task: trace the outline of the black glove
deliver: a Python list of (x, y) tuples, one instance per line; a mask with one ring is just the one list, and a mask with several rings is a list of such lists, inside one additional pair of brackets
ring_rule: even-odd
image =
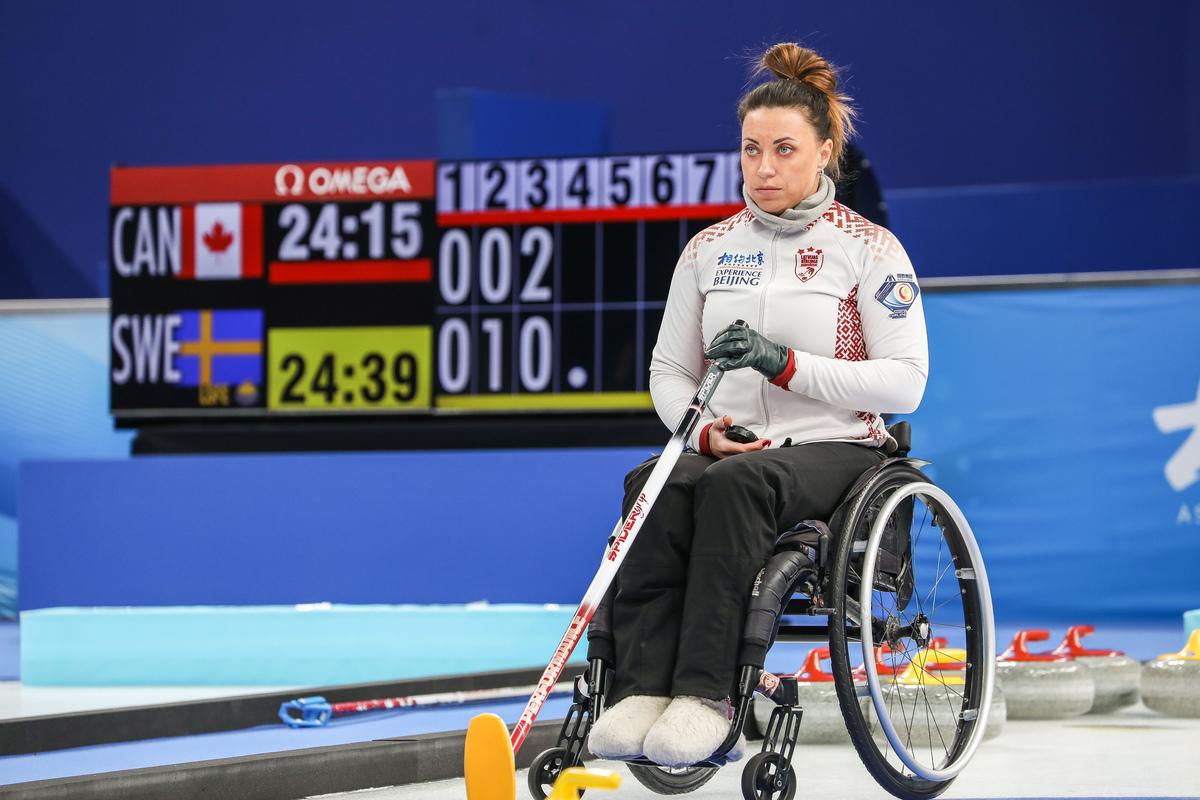
[(723, 369), (728, 370), (752, 367), (761, 373), (769, 380), (777, 378), (786, 368), (788, 361), (788, 349), (769, 340), (751, 328), (734, 323), (716, 335), (705, 353), (705, 358), (714, 359)]

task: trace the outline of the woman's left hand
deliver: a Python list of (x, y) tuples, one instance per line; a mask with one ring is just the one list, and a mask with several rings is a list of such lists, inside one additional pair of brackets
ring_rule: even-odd
[(768, 448), (772, 442), (768, 439), (762, 439), (747, 443), (738, 442), (728, 438), (724, 433), (733, 423), (729, 414), (714, 420), (707, 432), (709, 454), (718, 459), (742, 453), (752, 452)]
[(706, 358), (716, 360), (723, 369), (730, 370), (751, 367), (757, 370), (769, 380), (775, 380), (788, 366), (788, 348), (771, 341), (746, 325), (734, 323), (728, 326), (715, 336), (705, 353)]

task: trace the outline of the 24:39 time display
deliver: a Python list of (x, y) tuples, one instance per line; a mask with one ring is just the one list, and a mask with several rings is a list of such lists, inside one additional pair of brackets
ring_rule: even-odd
[(393, 327), (293, 328), (268, 330), (269, 375), (268, 386), (268, 409), (281, 411), (428, 408), (430, 404), (430, 359), (432, 336), (428, 326)]
[[(338, 405), (339, 396), (343, 404), (353, 404), (360, 398), (366, 404), (375, 405), (384, 400), (391, 387), (391, 399), (406, 404), (417, 395), (418, 385), (417, 358), (411, 353), (397, 353), (392, 356), (390, 366), (383, 353), (371, 352), (363, 356), (357, 364), (343, 364), (340, 371), (337, 356), (333, 353), (326, 353), (320, 359), (310, 377), (306, 381), (309, 365), (305, 356), (299, 353), (292, 353), (285, 356), (282, 362), (283, 373), (290, 376), (282, 391), (281, 400), (285, 403), (309, 404), (309, 394), (322, 395), (327, 405)], [(339, 371), (346, 380), (340, 385), (338, 378)], [(361, 369), (362, 381), (355, 378)]]

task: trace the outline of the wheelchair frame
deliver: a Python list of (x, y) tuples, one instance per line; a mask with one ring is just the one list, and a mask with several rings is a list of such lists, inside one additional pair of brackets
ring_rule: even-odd
[[(973, 755), (983, 735), (994, 682), (994, 629), (988, 586), (980, 552), (968, 525), (954, 501), (919, 471), (927, 462), (908, 458), (908, 424), (903, 422), (889, 429), (899, 444), (898, 453), (860, 476), (830, 520), (846, 524), (845, 532), (817, 523), (817, 545), (811, 550), (785, 532), (768, 564), (774, 563), (782, 554), (799, 549), (801, 555), (789, 558), (782, 603), (774, 613), (769, 641), (830, 642), (839, 703), (853, 742), (870, 774), (889, 792), (906, 800), (922, 800), (942, 794)], [(875, 581), (860, 580), (857, 598), (841, 590), (848, 582), (855, 562), (860, 564), (860, 575), (873, 575), (884, 531), (895, 509), (909, 496), (934, 499), (944, 519), (934, 512), (933, 526), (943, 528), (948, 522), (964, 545), (954, 552), (955, 575), (976, 625), (967, 625), (967, 666), (973, 679), (964, 682), (964, 705), (957, 723), (953, 748), (947, 748), (947, 763), (936, 769), (908, 759), (889, 718), (875, 669), (875, 643), (908, 638), (927, 648), (930, 633), (917, 624), (900, 627), (872, 616), (871, 595)], [(803, 715), (795, 676), (773, 676), (760, 666), (767, 648), (756, 659), (750, 644), (743, 644), (733, 702), (734, 716), (727, 738), (710, 758), (679, 770), (669, 770), (642, 757), (626, 761), (637, 780), (658, 793), (681, 794), (703, 786), (724, 763), (751, 715), (756, 689), (777, 703), (763, 736), (762, 750), (747, 760), (741, 783), (746, 800), (792, 800), (798, 783), (791, 765)], [(603, 659), (592, 657), (586, 672), (575, 679), (574, 700), (560, 731), (557, 746), (538, 754), (529, 770), (528, 783), (533, 798), (545, 798), (561, 770), (583, 763), (583, 748), (592, 723), (603, 711), (612, 668)], [(872, 741), (861, 702), (868, 696), (893, 750), (912, 774), (894, 767)], [(848, 652), (849, 642), (861, 642), (869, 693), (854, 685)], [(783, 621), (785, 617), (824, 618), (824, 622), (801, 624)], [(847, 620), (840, 626), (830, 624), (833, 619)]]

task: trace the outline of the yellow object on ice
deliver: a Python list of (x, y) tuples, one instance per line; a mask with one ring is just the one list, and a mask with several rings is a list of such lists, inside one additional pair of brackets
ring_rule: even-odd
[(464, 774), (468, 800), (516, 800), (515, 760), (508, 730), (500, 717), (490, 712), (474, 716), (469, 723), (464, 750)]
[(907, 686), (924, 685), (961, 685), (965, 683), (966, 650), (962, 649), (922, 649), (915, 655), (898, 680), (898, 684)]
[(1183, 649), (1177, 652), (1163, 654), (1157, 657), (1157, 660), (1191, 660), (1200, 661), (1200, 627), (1191, 631), (1190, 635), (1186, 644)]
[(592, 788), (605, 789), (615, 789), (619, 787), (621, 782), (621, 775), (612, 771), (574, 767), (563, 771), (555, 783), (553, 791), (548, 800), (579, 800), (579, 790)]

